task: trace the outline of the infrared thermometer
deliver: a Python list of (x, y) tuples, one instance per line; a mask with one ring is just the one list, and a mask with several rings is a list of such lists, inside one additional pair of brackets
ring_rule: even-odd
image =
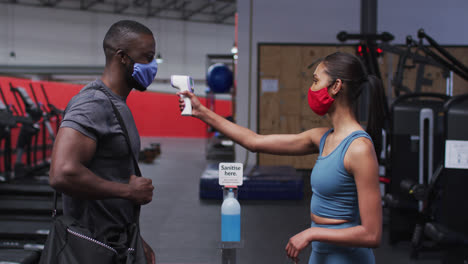
[[(171, 75), (171, 86), (174, 88), (178, 89), (182, 92), (183, 91), (189, 91), (193, 93), (194, 91), (194, 84), (193, 80), (190, 76), (184, 75)], [(181, 95), (181, 98), (183, 98), (185, 104), (185, 108), (183, 110), (181, 114), (183, 116), (191, 116), (192, 114), (192, 108), (190, 99), (188, 97)]]

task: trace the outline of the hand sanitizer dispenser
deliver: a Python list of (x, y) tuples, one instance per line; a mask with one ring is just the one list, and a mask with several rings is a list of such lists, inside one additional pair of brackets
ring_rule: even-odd
[(241, 238), (241, 207), (234, 194), (233, 188), (229, 188), (226, 196), (222, 204), (221, 209), (221, 242), (240, 242)]

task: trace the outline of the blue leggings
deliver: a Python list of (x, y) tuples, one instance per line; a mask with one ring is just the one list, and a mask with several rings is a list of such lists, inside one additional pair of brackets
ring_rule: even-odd
[[(312, 244), (312, 252), (309, 260), (309, 264), (375, 264), (375, 258), (372, 249), (368, 248), (352, 247), (348, 247), (336, 245), (329, 243), (314, 241)], [(321, 225), (312, 223), (312, 227), (318, 227), (335, 229), (339, 229), (351, 227), (358, 225), (355, 223), (348, 222), (343, 224), (333, 225)]]

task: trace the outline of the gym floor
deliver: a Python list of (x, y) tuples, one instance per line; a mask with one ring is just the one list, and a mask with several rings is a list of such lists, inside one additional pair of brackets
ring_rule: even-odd
[[(205, 139), (169, 138), (156, 138), (142, 138), (142, 147), (156, 142), (161, 143), (161, 155), (151, 164), (140, 164), (143, 175), (152, 179), (155, 187), (153, 201), (149, 204), (142, 207), (141, 224), (142, 236), (155, 251), (158, 264), (216, 264), (221, 263), (221, 252), (219, 248), (220, 236), (220, 218), (221, 200), (199, 200), (199, 179), (207, 163), (205, 159)], [(242, 213), (241, 218), (241, 224), (243, 247), (237, 251), (237, 263), (241, 264), (286, 263), (294, 263), (286, 257), (284, 249), (290, 237), (307, 228), (310, 224), (309, 202), (311, 193), (307, 176), (304, 172), (305, 198), (301, 201), (240, 201)], [(424, 264), (440, 263), (438, 253), (421, 253), (418, 260), (411, 260), (409, 256), (410, 248), (409, 242), (401, 242), (394, 246), (389, 245), (385, 226), (381, 245), (374, 253), (378, 264), (396, 263), (401, 264), (413, 263)], [(300, 255), (300, 263), (307, 263), (311, 247), (307, 247)]]

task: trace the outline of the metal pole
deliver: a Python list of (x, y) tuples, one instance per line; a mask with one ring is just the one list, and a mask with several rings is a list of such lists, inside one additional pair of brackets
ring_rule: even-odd
[(377, 34), (377, 0), (361, 0), (361, 34)]
[[(361, 19), (360, 24), (361, 30), (360, 34), (377, 34), (377, 0), (361, 0)], [(369, 89), (363, 89), (361, 96), (361, 101), (358, 107), (358, 115), (359, 121), (366, 122), (368, 119), (368, 108), (370, 97), (370, 93)], [(372, 43), (368, 43), (374, 40), (366, 40), (366, 48)], [(370, 64), (374, 63), (370, 60)], [(368, 71), (372, 71), (372, 69), (368, 69)], [(366, 56), (370, 56), (367, 53)], [(374, 72), (369, 72), (370, 74)], [(374, 45), (370, 45), (372, 47)]]
[(232, 248), (228, 249), (222, 249), (222, 264), (236, 264), (236, 250), (235, 248)]

